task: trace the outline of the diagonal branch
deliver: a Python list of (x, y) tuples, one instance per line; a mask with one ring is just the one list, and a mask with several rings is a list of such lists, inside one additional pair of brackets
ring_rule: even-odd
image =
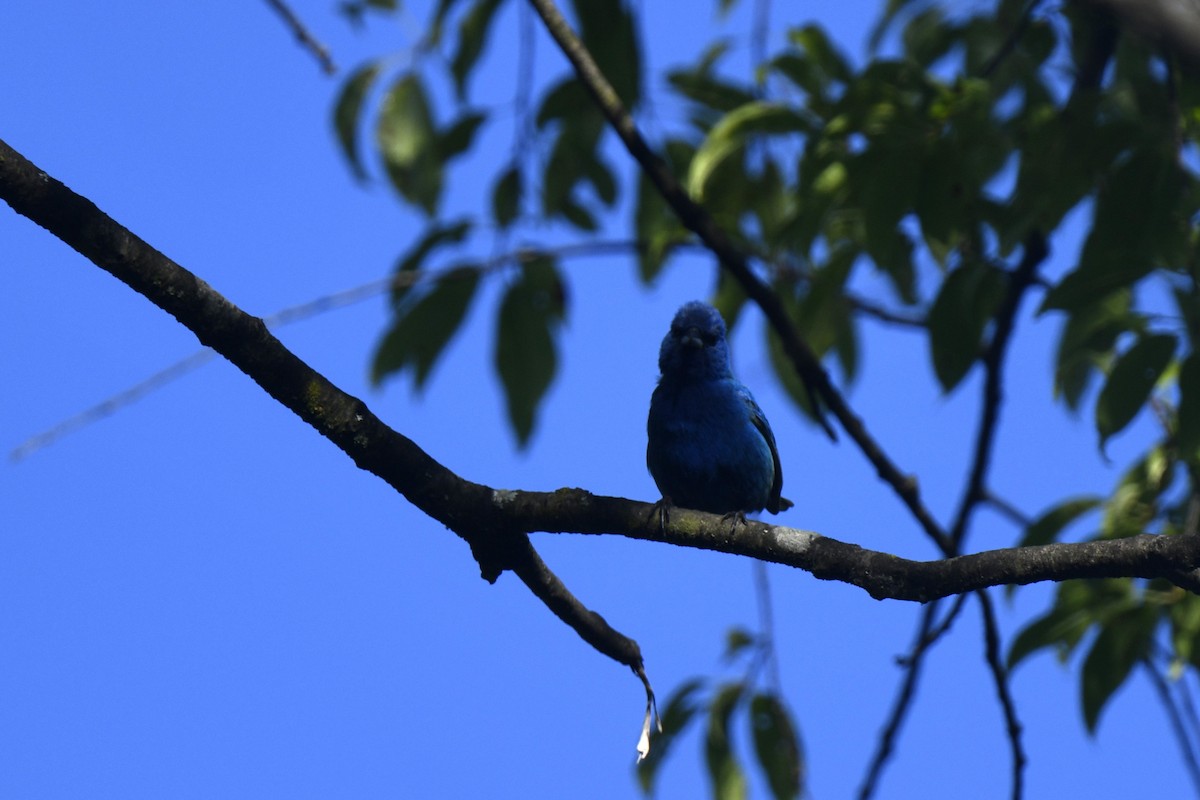
[(640, 673), (642, 660), (637, 643), (614, 630), (598, 615), (585, 608), (537, 557), (525, 536), (500, 514), (494, 489), (463, 479), (440, 464), (409, 439), (386, 426), (358, 399), (346, 394), (298, 358), (269, 333), (262, 320), (245, 313), (203, 282), (107, 216), (96, 206), (45, 173), (0, 140), (0, 195), (15, 211), (26, 216), (176, 318), (207, 345), (233, 363), (272, 396), (349, 455), (358, 466), (377, 475), (432, 518), (439, 520), (469, 543), (485, 578), (493, 582), (504, 569), (513, 569), (535, 594), (597, 650)]
[(691, 199), (662, 159), (651, 150), (615, 91), (552, 0), (530, 0), (552, 36), (573, 66), (579, 78), (630, 153), (684, 226), (696, 234), (763, 312), (771, 326), (779, 336), (785, 353), (806, 385), (812, 388), (873, 465), (882, 479), (897, 493), (926, 533), (947, 555), (952, 552), (946, 534), (921, 501), (916, 481), (901, 471), (883, 451), (834, 385), (823, 365), (797, 331), (779, 297), (754, 274), (747, 259), (703, 207)]

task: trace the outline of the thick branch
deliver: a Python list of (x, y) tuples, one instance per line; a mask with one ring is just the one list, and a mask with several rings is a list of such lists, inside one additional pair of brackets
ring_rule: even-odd
[(107, 216), (93, 204), (43, 172), (0, 139), (0, 195), (13, 209), (41, 226), (167, 312), (260, 385), (268, 393), (344, 451), (361, 468), (378, 475), (428, 515), (446, 525), (469, 543), (485, 577), (493, 582), (503, 569), (513, 569), (535, 594), (597, 650), (641, 673), (642, 659), (637, 643), (612, 629), (599, 615), (586, 609), (537, 557), (525, 536), (514, 529), (492, 500), (494, 492), (488, 487), (462, 479), (433, 459), (412, 441), (384, 425), (360, 400), (343, 392), (284, 347), (259, 319), (245, 313), (202, 281)]

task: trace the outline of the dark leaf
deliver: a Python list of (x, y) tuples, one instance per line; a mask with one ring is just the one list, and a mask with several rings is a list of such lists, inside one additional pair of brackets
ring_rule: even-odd
[(391, 302), (395, 308), (404, 300), (413, 285), (410, 279), (399, 277), (405, 273), (411, 273), (420, 270), (426, 258), (433, 252), (443, 246), (462, 242), (473, 226), (469, 220), (461, 220), (444, 226), (435, 224), (428, 228), (426, 234), (403, 255), (399, 259), (394, 270), (397, 277), (391, 292)]
[(1055, 388), (1056, 395), (1061, 396), (1072, 410), (1077, 410), (1087, 385), (1098, 366), (1112, 350), (1120, 334), (1137, 328), (1141, 321), (1130, 313), (1131, 292), (1120, 290), (1085, 308), (1072, 312), (1060, 337), (1056, 359)]
[(1082, 689), (1081, 696), (1085, 723), (1089, 733), (1095, 733), (1100, 714), (1113, 693), (1125, 682), (1136, 663), (1147, 656), (1158, 617), (1152, 609), (1142, 606), (1138, 606), (1110, 620), (1102, 627), (1083, 664), (1081, 678)]
[(1180, 395), (1177, 416), (1177, 444), (1180, 458), (1195, 467), (1200, 467), (1200, 353), (1193, 351), (1180, 365), (1178, 384)]
[(1030, 524), (1018, 545), (1022, 547), (1048, 544), (1057, 540), (1060, 532), (1085, 513), (1101, 505), (1103, 499), (1092, 496), (1086, 496), (1063, 501), (1042, 514), (1037, 520)]
[(796, 729), (785, 706), (777, 697), (767, 694), (757, 694), (751, 699), (750, 712), (755, 752), (774, 797), (778, 800), (789, 800), (800, 796), (804, 787), (804, 759)]
[(662, 731), (653, 737), (649, 755), (637, 765), (638, 780), (643, 792), (648, 795), (653, 791), (654, 783), (659, 769), (664, 762), (674, 743), (685, 730), (700, 708), (693, 696), (704, 687), (704, 681), (700, 679), (692, 679), (675, 690), (667, 701), (661, 717)]
[(508, 287), (501, 302), (497, 323), (495, 362), (505, 393), (510, 420), (520, 446), (527, 445), (533, 429), (538, 407), (553, 379), (557, 368), (555, 337), (565, 315), (565, 291), (553, 262), (545, 257), (523, 264), (521, 277)]
[(756, 640), (754, 636), (743, 628), (736, 627), (729, 630), (726, 635), (726, 646), (723, 657), (726, 662), (731, 662), (747, 649), (752, 647), (756, 644)]
[(374, 60), (358, 68), (344, 83), (335, 105), (334, 118), (335, 130), (344, 155), (348, 161), (356, 178), (360, 180), (367, 180), (367, 174), (360, 158), (358, 143), (358, 128), (365, 98), (371, 85), (380, 73), (380, 63)]
[(456, 93), (460, 102), (465, 101), (467, 81), (482, 52), (492, 19), (503, 0), (476, 0), (470, 11), (463, 17), (459, 28), (458, 47), (451, 61), (451, 73), (454, 79)]
[(619, 0), (575, 0), (572, 4), (579, 22), (580, 38), (593, 56), (600, 70), (608, 79), (627, 110), (635, 110), (641, 99), (641, 58), (633, 11), (626, 3)]
[(730, 733), (730, 723), (733, 712), (741, 701), (746, 687), (740, 683), (729, 683), (719, 689), (710, 706), (709, 721), (705, 742), (705, 757), (715, 799), (720, 800), (744, 800), (747, 794), (746, 779), (734, 753)]
[(418, 389), (422, 388), (430, 373), (434, 364), (450, 340), (459, 329), (478, 285), (479, 269), (473, 266), (462, 266), (447, 272), (425, 296), (398, 311), (395, 320), (377, 347), (372, 366), (371, 381), (377, 385), (393, 373), (413, 369), (414, 386)]
[(513, 165), (502, 174), (494, 186), (492, 196), (492, 211), (494, 219), (499, 228), (504, 229), (508, 228), (519, 216), (522, 191), (522, 174), (520, 169), (517, 165)]
[(435, 156), (445, 163), (469, 150), (478, 129), (486, 119), (486, 115), (479, 113), (465, 113), (457, 121), (440, 133), (436, 145)]
[(1143, 336), (1116, 361), (1097, 400), (1095, 415), (1100, 447), (1102, 452), (1108, 439), (1125, 428), (1145, 404), (1158, 380), (1169, 363), (1176, 347), (1176, 337), (1171, 334), (1152, 334)]
[(936, 376), (944, 391), (948, 392), (956, 387), (982, 352), (982, 336), (1003, 298), (1006, 281), (1002, 272), (984, 263), (976, 261), (967, 263), (951, 272), (945, 279), (928, 316), (932, 360)]

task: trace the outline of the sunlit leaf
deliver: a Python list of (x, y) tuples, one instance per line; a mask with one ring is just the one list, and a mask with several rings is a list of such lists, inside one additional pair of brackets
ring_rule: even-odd
[(554, 264), (550, 259), (540, 258), (523, 265), (520, 277), (508, 287), (501, 302), (497, 323), (495, 364), (504, 389), (510, 422), (521, 446), (527, 445), (533, 430), (537, 410), (556, 373), (557, 357), (555, 338), (565, 315), (565, 290)]
[(335, 105), (334, 116), (334, 125), (341, 148), (357, 180), (367, 180), (367, 174), (359, 155), (358, 136), (359, 124), (365, 99), (372, 84), (380, 72), (380, 63), (376, 61), (366, 63), (353, 72), (343, 85)]
[(1122, 355), (1116, 361), (1097, 400), (1095, 415), (1101, 451), (1110, 437), (1124, 429), (1132, 420), (1145, 404), (1152, 390), (1169, 363), (1178, 342), (1173, 334), (1150, 334), (1142, 337)]
[(758, 133), (763, 134), (802, 133), (813, 129), (813, 121), (793, 108), (771, 103), (756, 101), (736, 109), (728, 114), (713, 128), (697, 150), (691, 162), (686, 183), (689, 193), (698, 198), (703, 198), (706, 184), (716, 168), (727, 158), (744, 146), (748, 136)]
[(778, 800), (789, 800), (800, 796), (804, 787), (804, 759), (799, 737), (786, 707), (776, 696), (769, 694), (756, 694), (751, 700), (749, 712), (751, 720), (755, 753), (766, 777), (773, 796)]
[(378, 147), (384, 159), (386, 170), (393, 185), (404, 199), (418, 206), (431, 216), (435, 213), (442, 190), (443, 164), (436, 154), (438, 145), (432, 115), (424, 88), (417, 76), (409, 74), (397, 81), (389, 90), (384, 100), (376, 130)]

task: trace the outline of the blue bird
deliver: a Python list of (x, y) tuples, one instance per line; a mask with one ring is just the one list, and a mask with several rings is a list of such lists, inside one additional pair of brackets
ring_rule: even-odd
[(678, 506), (745, 519), (743, 514), (764, 509), (774, 514), (791, 507), (794, 503), (781, 497), (782, 473), (774, 434), (751, 392), (732, 375), (724, 320), (715, 308), (697, 300), (680, 307), (661, 345), (659, 356), (660, 379), (652, 395), (648, 419), (647, 466), (663, 497), (663, 507)]

